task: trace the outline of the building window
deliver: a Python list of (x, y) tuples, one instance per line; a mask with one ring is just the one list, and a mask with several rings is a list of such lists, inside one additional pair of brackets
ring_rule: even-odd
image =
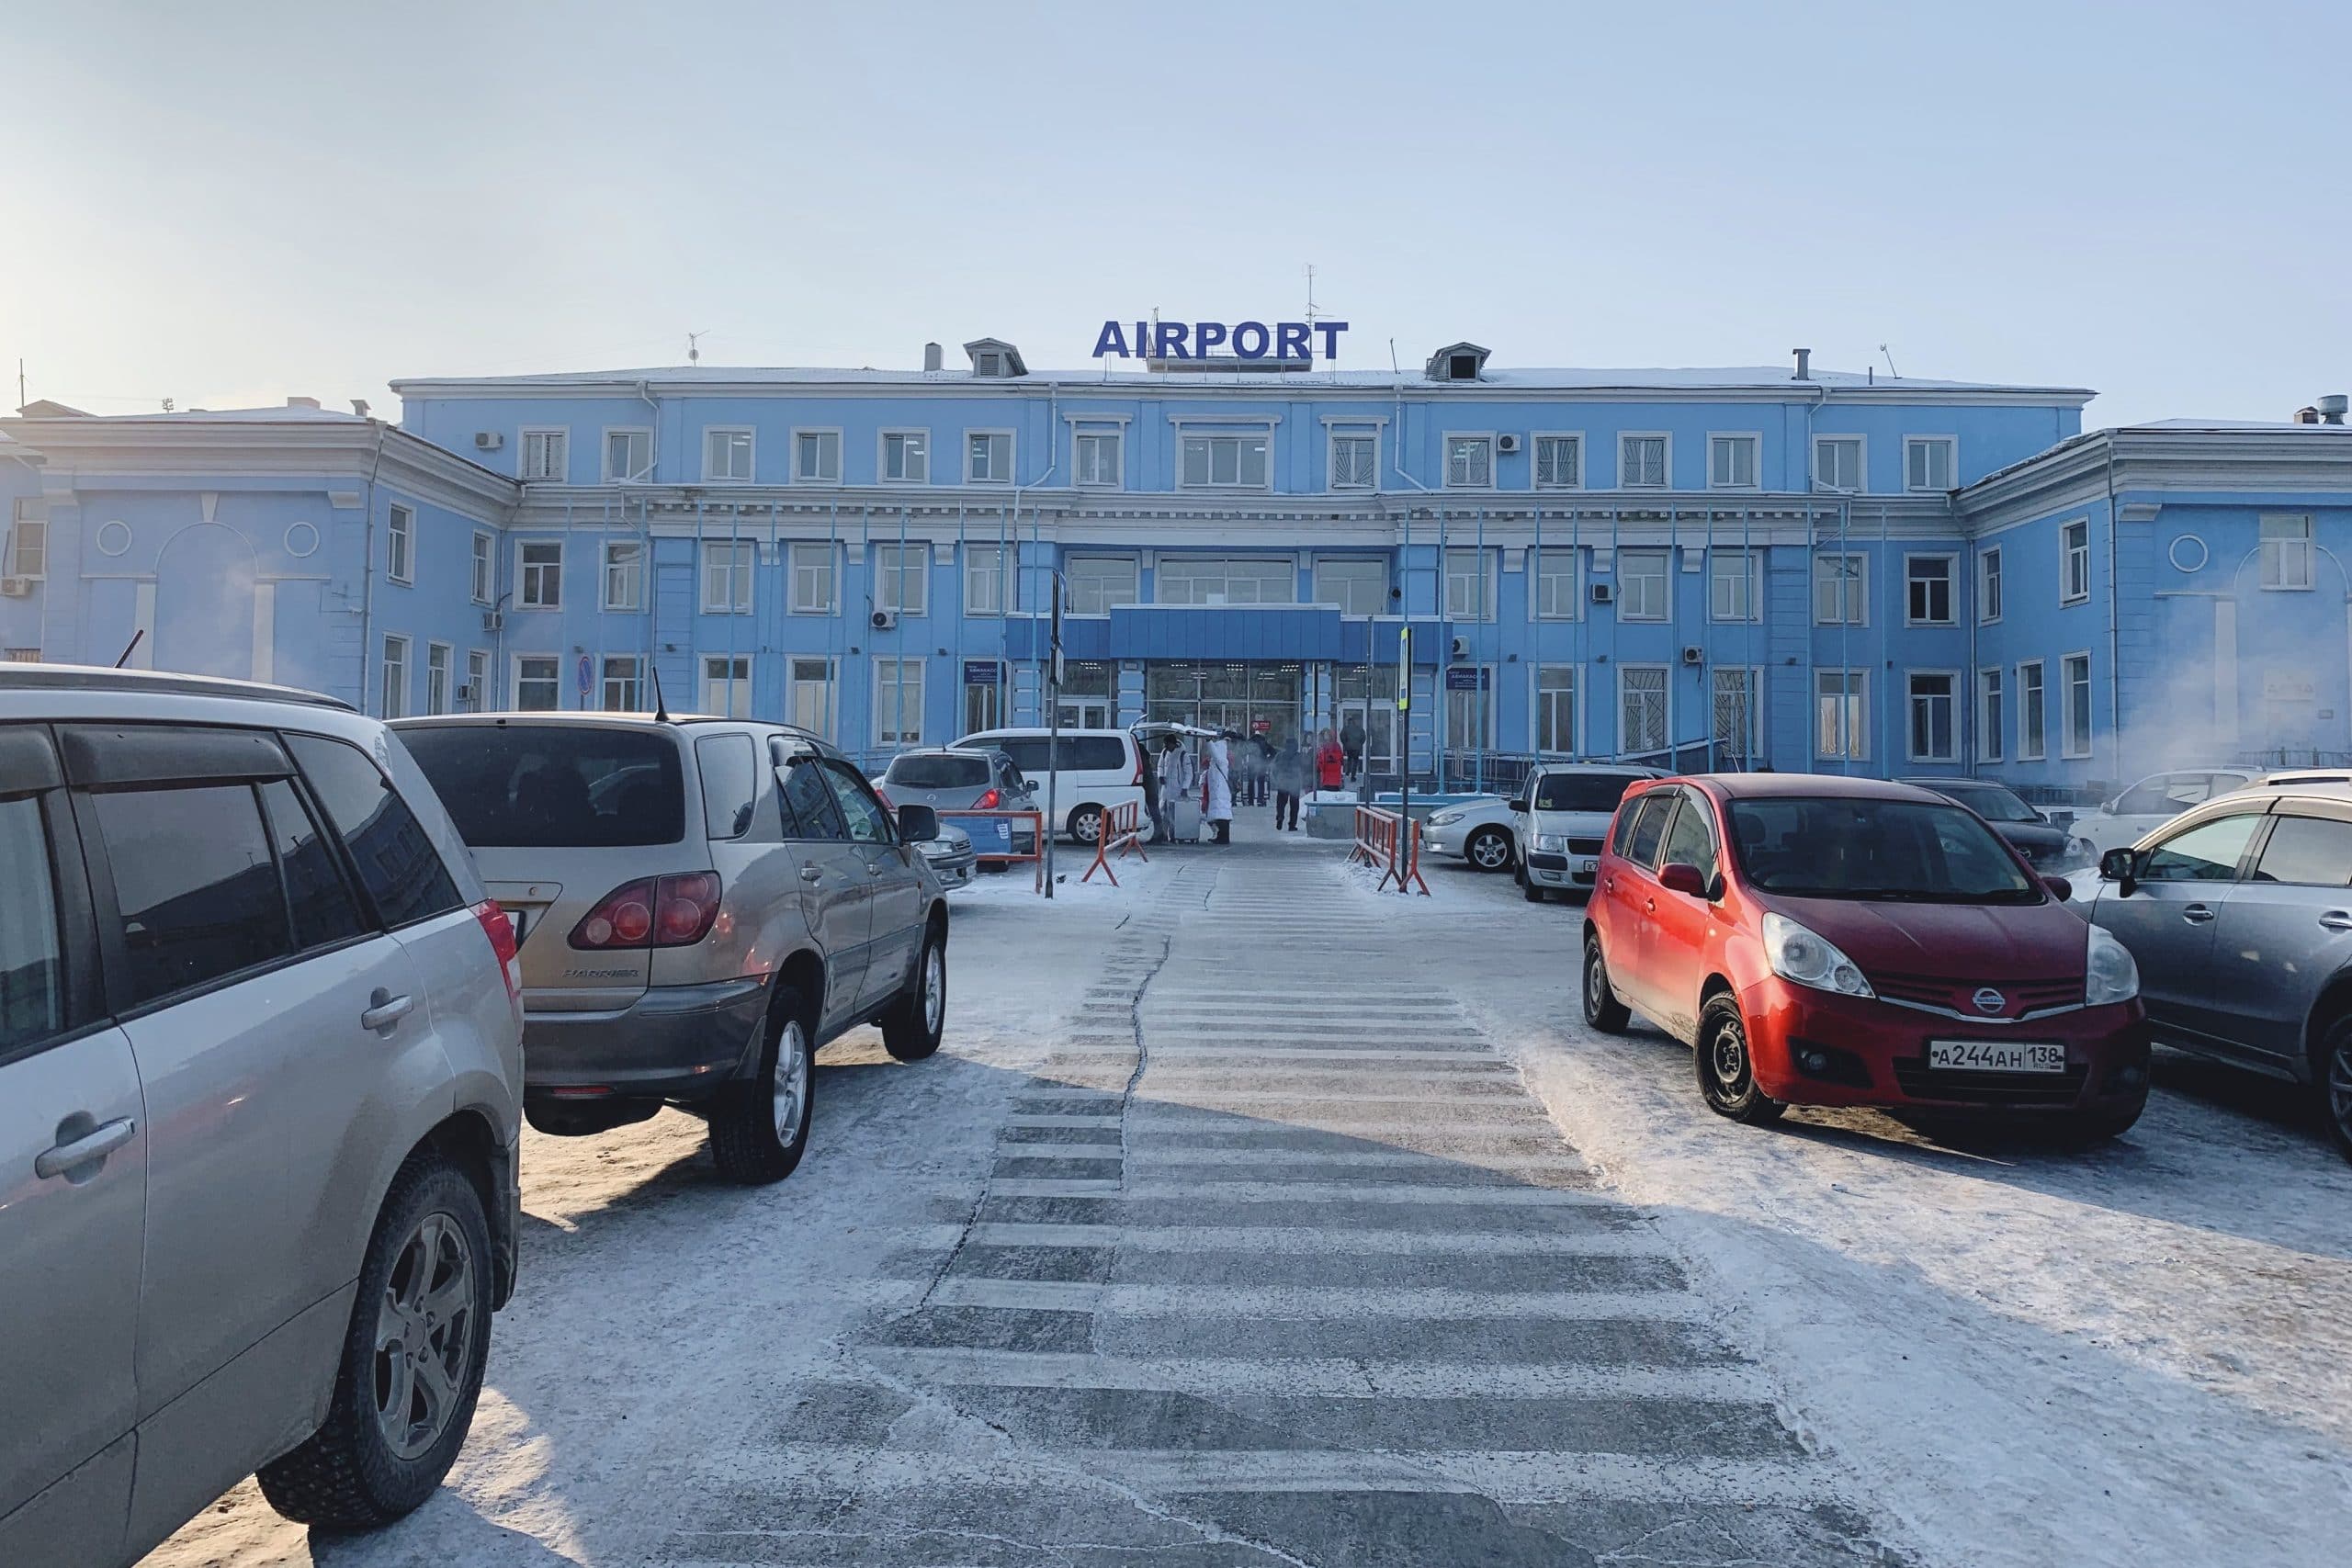
[(705, 430), (704, 482), (748, 482), (753, 478), (754, 467), (753, 432), (748, 427), (709, 427)]
[(1914, 626), (1946, 626), (1954, 624), (1953, 589), (1956, 558), (1946, 556), (1905, 556), (1906, 624)]
[(2041, 761), (2046, 754), (2046, 707), (2044, 667), (2041, 660), (2020, 663), (2017, 669), (2018, 704), (2018, 729), (2017, 756), (2019, 761)]
[(1480, 622), (1495, 620), (1495, 553), (1477, 547), (1450, 547), (1444, 551), (1446, 587), (1446, 615), (1449, 620)]
[(752, 611), (755, 544), (748, 540), (707, 541), (704, 547), (702, 610), (705, 614), (749, 615)]
[(881, 480), (887, 483), (928, 484), (928, 434), (923, 432), (886, 432), (881, 434)]
[(926, 614), (930, 547), (927, 543), (878, 544), (872, 547), (874, 607), (916, 617)]
[(518, 711), (556, 711), (560, 705), (560, 659), (552, 655), (522, 655), (516, 657), (514, 708)]
[(476, 531), (471, 536), (470, 589), (472, 602), (477, 604), (488, 605), (492, 603), (494, 581), (494, 540), (492, 535)]
[(2264, 515), (2259, 518), (2260, 586), (2267, 590), (2309, 590), (2314, 585), (2312, 521), (2309, 515)]
[(829, 658), (793, 658), (789, 662), (790, 691), (787, 721), (816, 735), (831, 739), (834, 731), (833, 667)]
[(794, 444), (795, 457), (793, 479), (801, 483), (839, 483), (841, 479), (841, 434), (838, 430), (797, 431)]
[(1533, 437), (1533, 486), (1540, 490), (1555, 489), (1565, 490), (1580, 488), (1582, 484), (1582, 437), (1577, 434), (1539, 434)]
[(408, 637), (388, 636), (382, 641), (382, 683), (380, 716), (389, 720), (406, 716), (410, 711), (409, 670), (411, 646)]
[(1761, 620), (1759, 582), (1762, 559), (1761, 551), (1717, 547), (1709, 550), (1709, 616), (1713, 621), (1753, 622)]
[(561, 542), (522, 542), (518, 546), (519, 605), (525, 608), (549, 609), (560, 607), (563, 547)]
[(1375, 431), (1334, 431), (1329, 437), (1329, 488), (1333, 490), (1370, 490), (1377, 487), (1377, 458), (1378, 438)]
[(1012, 435), (1010, 432), (967, 432), (966, 481), (974, 484), (1010, 484), (1013, 479)]
[(702, 712), (730, 718), (751, 717), (752, 703), (752, 660), (749, 655), (707, 656), (702, 660)]
[(1075, 435), (1073, 458), (1076, 483), (1082, 487), (1117, 489), (1123, 484), (1123, 434), (1115, 432), (1085, 432)]
[(1826, 491), (1854, 492), (1864, 489), (1864, 442), (1860, 436), (1825, 436), (1815, 439), (1815, 488)]
[(1622, 665), (1619, 670), (1620, 697), (1620, 752), (1636, 756), (1663, 751), (1668, 748), (1668, 669), (1660, 665)]
[(649, 705), (644, 700), (644, 660), (638, 656), (605, 656), (601, 663), (601, 706), (604, 711), (631, 713), (646, 711)]
[(645, 428), (617, 428), (605, 431), (603, 480), (607, 483), (645, 482), (651, 480), (653, 465), (653, 432)]
[(1821, 670), (1816, 671), (1817, 755), (1851, 761), (1866, 760), (1868, 756), (1867, 671), (1855, 670)]
[(643, 608), (643, 579), (644, 542), (639, 540), (609, 541), (603, 547), (603, 610), (636, 613)]
[(1445, 671), (1445, 747), (1456, 752), (1484, 750), (1491, 746), (1492, 698), (1492, 666), (1450, 666)]
[(1542, 753), (1574, 755), (1578, 752), (1577, 727), (1579, 671), (1577, 666), (1562, 664), (1537, 666), (1534, 694), (1536, 750)]
[(1979, 556), (1979, 598), (1977, 617), (1979, 624), (1991, 624), (2000, 621), (2002, 600), (2002, 562), (2000, 547), (1994, 547), (1984, 549)]
[(568, 476), (568, 432), (560, 428), (526, 428), (520, 433), (519, 478), (526, 481), (563, 481)]
[(2064, 525), (2061, 531), (2062, 552), (2061, 603), (2066, 604), (2086, 602), (2090, 595), (2090, 557), (2087, 519), (2078, 519)]
[(1668, 617), (1668, 552), (1664, 549), (1619, 549), (1615, 562), (1617, 618), (1621, 621), (1666, 621)]
[(1620, 488), (1665, 488), (1668, 481), (1668, 456), (1669, 437), (1663, 434), (1628, 434), (1621, 436)]
[(1911, 491), (1948, 491), (1956, 486), (1956, 441), (1951, 437), (1910, 437), (1905, 440), (1905, 486)]
[(23, 664), (40, 663), (40, 649), (27, 647), (8, 647), (0, 649), (0, 662)]
[(1867, 557), (1860, 554), (1833, 554), (1815, 556), (1815, 618), (1816, 625), (1841, 626), (1867, 625)]
[(1759, 483), (1759, 437), (1754, 434), (1711, 434), (1709, 438), (1709, 485), (1718, 489), (1756, 489)]
[(1162, 604), (1209, 605), (1294, 604), (1296, 596), (1296, 570), (1294, 561), (1283, 558), (1216, 558), (1162, 554), (1156, 573), (1156, 600)]
[(793, 614), (831, 615), (835, 608), (835, 550), (831, 542), (794, 542), (787, 547), (791, 582), (790, 609)]
[(487, 651), (476, 649), (468, 652), (466, 682), (458, 694), (464, 711), (476, 713), (484, 712), (490, 700), (487, 690), (490, 669), (490, 655)]
[(1180, 456), (1180, 485), (1184, 488), (1263, 488), (1267, 487), (1269, 438), (1267, 434), (1223, 435), (1188, 434), (1182, 438)]
[(2067, 758), (2088, 758), (2092, 753), (2092, 706), (2091, 656), (2086, 652), (2064, 655), (2062, 663), (2064, 735), (2062, 754)]
[(1113, 606), (1136, 604), (1140, 597), (1138, 559), (1132, 557), (1081, 557), (1069, 558), (1063, 570), (1067, 614), (1097, 616), (1107, 615)]
[(447, 644), (428, 644), (424, 713), (428, 715), (443, 715), (451, 711), (451, 693), (450, 686), (452, 649)]
[(1713, 740), (1719, 757), (1739, 760), (1743, 766), (1755, 755), (1759, 740), (1758, 692), (1759, 673), (1754, 668), (1717, 666), (1712, 671)]
[(1487, 435), (1453, 435), (1447, 437), (1445, 485), (1449, 488), (1492, 488), (1494, 438)]
[(1317, 557), (1313, 565), (1313, 587), (1316, 603), (1337, 606), (1343, 616), (1366, 617), (1385, 614), (1389, 606), (1387, 561), (1378, 558)]
[(1945, 761), (1956, 760), (1956, 677), (1951, 673), (1912, 671), (1906, 676), (1910, 724), (1908, 757), (1913, 761)]
[(4, 570), (0, 570), (0, 576), (37, 579), (45, 578), (48, 529), (45, 500), (22, 497), (16, 502)]
[(414, 514), (413, 509), (394, 503), (389, 507), (388, 526), (388, 577), (395, 583), (407, 584), (413, 582), (414, 547)]
[(967, 544), (964, 547), (965, 581), (964, 611), (969, 616), (1001, 616), (1005, 611), (1005, 547), (994, 544)]
[(1000, 665), (994, 661), (966, 661), (965, 668), (963, 732), (969, 733), (993, 728), (1002, 721), (1002, 688)]
[(2003, 761), (2006, 732), (2006, 697), (2003, 669), (1996, 667), (1978, 671), (1978, 755), (1981, 761), (1996, 762)]
[(919, 659), (877, 658), (875, 661), (876, 744), (883, 746), (911, 746), (921, 742), (923, 704), (924, 662)]
[(1580, 551), (1574, 547), (1546, 548), (1537, 550), (1535, 567), (1535, 614), (1539, 619), (1574, 620), (1581, 615)]

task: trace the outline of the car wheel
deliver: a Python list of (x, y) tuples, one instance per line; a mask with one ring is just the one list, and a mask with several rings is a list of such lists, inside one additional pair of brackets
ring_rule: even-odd
[(1488, 828), (1474, 833), (1464, 845), (1464, 855), (1471, 864), (1481, 871), (1490, 873), (1501, 871), (1511, 865), (1515, 860), (1510, 835), (1502, 829)]
[(908, 1063), (933, 1056), (942, 1041), (947, 994), (944, 933), (933, 930), (925, 935), (910, 987), (880, 1021), (885, 1048), (894, 1059)]
[(1754, 1126), (1776, 1121), (1786, 1108), (1784, 1103), (1765, 1096), (1757, 1086), (1744, 1022), (1735, 998), (1721, 993), (1710, 1000), (1702, 1012), (1696, 1054), (1700, 1089), (1710, 1109), (1727, 1118)]
[[(1583, 993), (1583, 1015), (1589, 1026), (1603, 1033), (1617, 1034), (1624, 1032), (1630, 1021), (1630, 1012), (1614, 995), (1598, 937), (1588, 934), (1585, 942)], [(1530, 885), (1531, 898), (1540, 900), (1543, 890)]]
[(2322, 1105), (2330, 1131), (2346, 1157), (2352, 1160), (2352, 1017), (2338, 1020), (2324, 1034), (2314, 1052), (2314, 1077), (2322, 1098)]
[(813, 1045), (799, 997), (788, 988), (779, 994), (771, 1011), (775, 1019), (757, 1077), (729, 1088), (709, 1116), (711, 1149), (720, 1175), (730, 1181), (745, 1185), (769, 1184), (790, 1176), (805, 1154), (813, 1113)]
[(324, 1424), (311, 1438), (258, 1471), (259, 1486), (273, 1508), (289, 1520), (335, 1529), (377, 1528), (415, 1509), (439, 1487), (465, 1439), (481, 1387), (491, 1327), (493, 1260), (480, 1193), (464, 1173), (436, 1153), (420, 1152), (401, 1167), (386, 1196), (362, 1264), (352, 1316)]
[(1073, 809), (1065, 821), (1070, 837), (1079, 843), (1091, 845), (1097, 840), (1102, 829), (1103, 812), (1098, 805), (1082, 805)]

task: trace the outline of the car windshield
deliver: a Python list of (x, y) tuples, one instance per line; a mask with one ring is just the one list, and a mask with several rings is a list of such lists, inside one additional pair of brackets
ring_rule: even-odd
[(1555, 773), (1538, 778), (1533, 795), (1534, 810), (1601, 814), (1613, 812), (1626, 790), (1639, 775), (1608, 773)]
[(2029, 823), (2041, 820), (2039, 813), (2007, 787), (1989, 784), (1962, 784), (1951, 783), (1940, 783), (1926, 785), (1947, 795), (1971, 808), (1986, 820), (1996, 822)]
[(1789, 797), (1734, 800), (1730, 811), (1732, 835), (1740, 864), (1749, 883), (1763, 890), (1799, 897), (1898, 902), (2032, 904), (2044, 896), (1998, 839), (1967, 811), (1941, 803), (1870, 798)]
[(684, 792), (677, 743), (666, 733), (595, 727), (450, 725), (401, 729), (401, 738), (439, 795), (465, 842), (472, 848), (626, 847), (676, 843), (684, 835)]
[(990, 773), (989, 761), (985, 757), (931, 754), (927, 755), (902, 755), (893, 760), (885, 774), (885, 783), (908, 788), (929, 790), (985, 787)]

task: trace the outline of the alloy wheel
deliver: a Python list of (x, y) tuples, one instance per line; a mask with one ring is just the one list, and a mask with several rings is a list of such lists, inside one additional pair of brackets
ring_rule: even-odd
[(386, 1445), (401, 1461), (413, 1461), (430, 1450), (447, 1427), (459, 1404), (475, 1324), (475, 1260), (461, 1227), (449, 1215), (436, 1212), (424, 1216), (401, 1244), (389, 1275), (378, 1321), (373, 1375), (376, 1416)]
[(786, 1148), (794, 1146), (800, 1134), (803, 1111), (807, 1098), (810, 1073), (809, 1054), (801, 1024), (796, 1019), (786, 1021), (778, 1042), (773, 1094), (775, 1122), (778, 1144)]
[(921, 979), (922, 1013), (926, 1031), (935, 1036), (944, 1027), (944, 952), (937, 944), (926, 947)]
[(1509, 840), (1499, 834), (1487, 833), (1477, 836), (1469, 846), (1469, 857), (1481, 870), (1492, 872), (1502, 869), (1511, 859)]
[(2352, 1032), (2338, 1040), (2328, 1064), (2326, 1089), (2329, 1111), (2339, 1136), (2352, 1145)]

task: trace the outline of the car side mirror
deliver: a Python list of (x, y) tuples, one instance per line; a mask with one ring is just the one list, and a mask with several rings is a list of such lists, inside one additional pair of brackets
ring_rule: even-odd
[(1525, 812), (1529, 810), (1530, 802), (1527, 796), (1515, 796), (1506, 801), (1507, 808), (1514, 812)]
[(2071, 901), (2074, 893), (2073, 885), (2067, 878), (2058, 875), (2052, 875), (2042, 878), (2044, 885), (2053, 897), (2062, 902)]
[(2099, 807), (2099, 810), (2109, 815), (2117, 815), (2121, 799), (2121, 795), (2104, 800)]
[(1034, 794), (1039, 791), (1042, 787), (1035, 778), (1024, 778), (1020, 782), (1024, 792)]
[(896, 820), (900, 839), (910, 843), (921, 843), (937, 839), (940, 835), (940, 822), (936, 812), (931, 806), (916, 803), (909, 803), (896, 807)]
[(1668, 863), (1659, 872), (1659, 883), (1668, 890), (1691, 897), (1703, 898), (1708, 896), (1708, 880), (1697, 866), (1685, 863)]
[(2134, 889), (2138, 878), (2139, 862), (2135, 852), (2129, 848), (2116, 848), (2103, 852), (2099, 864), (2099, 874), (2102, 879), (2117, 883), (2120, 896), (2129, 896)]

